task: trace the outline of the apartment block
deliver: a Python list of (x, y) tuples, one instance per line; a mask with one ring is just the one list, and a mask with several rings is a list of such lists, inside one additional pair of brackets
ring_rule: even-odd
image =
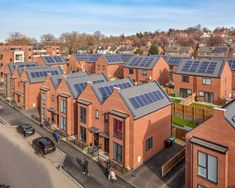
[(227, 98), (231, 98), (232, 92), (232, 73), (228, 63), (223, 61), (214, 61), (192, 60), (182, 61), (177, 67), (173, 76), (174, 84), (174, 88), (175, 92), (179, 94), (179, 96), (183, 97), (187, 97), (190, 95), (195, 94), (197, 100), (204, 102), (217, 103), (221, 99)]
[(169, 81), (169, 66), (162, 56), (137, 56), (132, 58), (131, 58), (127, 64), (125, 64), (124, 69), (124, 78), (129, 77), (133, 79), (137, 84), (141, 84), (148, 83), (155, 80), (159, 82), (161, 85), (165, 86)]
[(214, 111), (214, 116), (190, 132), (186, 136), (186, 156), (185, 179), (186, 187), (189, 188), (231, 188), (235, 186), (235, 144), (235, 101), (233, 101), (221, 108), (216, 108)]

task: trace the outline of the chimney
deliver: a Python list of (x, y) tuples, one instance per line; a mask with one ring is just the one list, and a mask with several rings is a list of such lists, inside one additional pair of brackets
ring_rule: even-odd
[(92, 87), (93, 83), (91, 81), (87, 81), (87, 86)]
[(119, 94), (120, 92), (120, 88), (116, 87), (113, 88), (113, 93), (115, 93)]

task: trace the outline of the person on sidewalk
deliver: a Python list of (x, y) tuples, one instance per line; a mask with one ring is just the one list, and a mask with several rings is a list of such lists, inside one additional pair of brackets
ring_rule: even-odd
[(58, 145), (59, 143), (60, 135), (58, 131), (56, 129), (53, 134), (54, 137), (57, 143)]
[(88, 162), (85, 158), (82, 165), (83, 167), (83, 174), (88, 175), (89, 177), (88, 166)]
[(115, 170), (110, 169), (109, 172), (108, 179), (111, 180), (112, 184), (114, 181), (117, 181), (116, 175), (114, 171)]
[(105, 171), (105, 175), (108, 179), (109, 172), (111, 168), (111, 163), (109, 159), (106, 164)]

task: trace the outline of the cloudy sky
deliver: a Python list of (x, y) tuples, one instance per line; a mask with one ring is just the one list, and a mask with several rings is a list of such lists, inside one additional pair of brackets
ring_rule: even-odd
[(46, 33), (52, 33), (58, 36), (63, 32), (76, 31), (91, 33), (98, 30), (108, 35), (133, 34), (140, 31), (147, 31), (166, 30), (170, 28), (184, 28), (201, 24), (206, 27), (211, 28), (218, 26), (235, 26), (235, 4), (234, 0), (36, 0), (0, 0), (0, 41), (3, 41), (12, 32), (18, 31), (35, 38), (39, 39), (41, 34)]

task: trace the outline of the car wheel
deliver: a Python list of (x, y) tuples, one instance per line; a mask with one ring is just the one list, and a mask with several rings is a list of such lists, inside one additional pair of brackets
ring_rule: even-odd
[(23, 133), (20, 135), (24, 138), (25, 138), (25, 134)]
[(44, 154), (42, 150), (41, 149), (40, 154), (43, 158)]

